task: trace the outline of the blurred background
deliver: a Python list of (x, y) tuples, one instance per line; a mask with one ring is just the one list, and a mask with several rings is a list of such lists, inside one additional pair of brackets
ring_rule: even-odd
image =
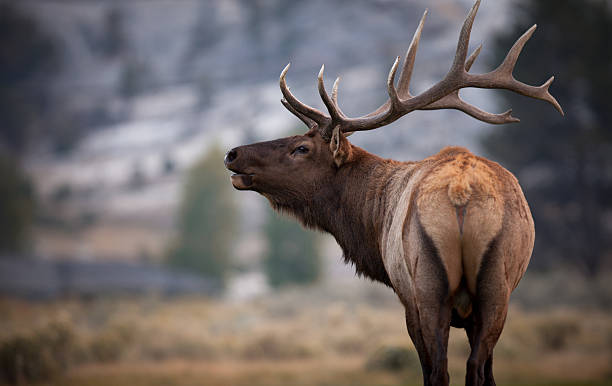
[[(306, 131), (302, 124), (281, 106), (277, 79), (285, 64), (292, 63), (287, 82), (304, 102), (323, 109), (316, 90), (316, 73), (324, 62), (329, 82), (341, 74), (339, 100), (345, 112), (354, 116), (370, 112), (386, 99), (385, 80), (395, 56), (404, 54), (423, 11), (429, 7), (411, 86), (417, 94), (441, 79), (450, 68), (461, 24), (472, 4), (472, 0), (319, 0), (305, 1), (261, 0), (23, 0), (0, 2), (0, 382), (12, 384), (112, 385), (372, 385), (421, 384), (420, 365), (404, 326), (403, 308), (387, 287), (355, 277), (352, 267), (343, 265), (340, 250), (331, 237), (302, 229), (296, 222), (271, 212), (265, 199), (252, 192), (235, 192), (223, 164), (223, 154), (231, 147)], [(512, 106), (520, 124), (489, 126), (455, 111), (415, 112), (384, 129), (355, 134), (350, 141), (378, 155), (403, 160), (423, 159), (447, 145), (460, 145), (500, 163), (518, 176), (536, 221), (536, 245), (528, 272), (514, 294), (506, 326), (496, 350), (495, 371), (499, 384), (612, 385), (612, 101), (612, 2), (607, 0), (484, 0), (472, 31), (472, 46), (485, 45), (472, 71), (487, 72), (499, 64), (514, 41), (535, 22), (539, 26), (517, 63), (516, 78), (538, 86), (555, 74), (551, 92), (566, 110), (563, 118), (548, 104), (502, 91), (464, 90), (462, 96), (485, 110), (501, 112)], [(462, 384), (469, 347), (462, 331), (452, 329), (448, 364), (454, 384)]]

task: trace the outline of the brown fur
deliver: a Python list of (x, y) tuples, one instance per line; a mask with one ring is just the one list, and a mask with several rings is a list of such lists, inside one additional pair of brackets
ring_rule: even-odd
[(393, 288), (406, 308), (406, 320), (409, 332), (419, 352), (426, 384), (447, 384), (446, 353), (449, 325), (466, 328), (472, 348), (468, 368), (468, 384), (479, 384), (492, 381), (491, 361), (493, 348), (505, 321), (508, 298), (525, 271), (533, 248), (534, 230), (530, 212), (516, 179), (498, 164), (472, 154), (464, 148), (450, 147), (427, 159), (417, 162), (399, 162), (378, 157), (350, 144), (341, 132), (335, 131), (327, 143), (315, 129), (306, 134), (235, 148), (226, 157), (226, 167), (239, 174), (231, 179), (237, 188), (257, 191), (266, 197), (274, 208), (294, 216), (306, 226), (331, 233), (343, 249), (345, 261), (353, 264), (358, 274), (383, 283)]

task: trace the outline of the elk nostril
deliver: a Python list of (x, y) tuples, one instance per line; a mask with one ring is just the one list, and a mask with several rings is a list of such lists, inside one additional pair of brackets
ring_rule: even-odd
[(236, 159), (237, 155), (237, 152), (234, 148), (226, 153), (224, 161), (226, 165), (227, 164), (230, 163)]

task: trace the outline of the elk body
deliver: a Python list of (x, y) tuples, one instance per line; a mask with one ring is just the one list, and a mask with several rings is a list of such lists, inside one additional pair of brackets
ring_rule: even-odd
[(490, 73), (473, 75), (468, 72), (481, 47), (467, 58), (470, 31), (479, 5), (478, 0), (464, 22), (452, 67), (444, 79), (421, 94), (414, 96), (409, 93), (409, 83), (425, 14), (412, 40), (396, 88), (395, 79), (399, 57), (392, 66), (387, 83), (389, 100), (374, 112), (359, 118), (349, 118), (340, 110), (337, 100), (337, 79), (330, 98), (324, 87), (322, 67), (318, 80), (318, 88), (328, 114), (301, 103), (288, 89), (285, 78), (289, 65), (281, 73), (282, 104), (310, 128), (306, 134), (234, 148), (225, 157), (226, 168), (236, 173), (230, 178), (235, 189), (256, 191), (266, 197), (274, 208), (294, 216), (305, 225), (332, 234), (343, 250), (345, 260), (355, 265), (357, 273), (390, 286), (404, 305), (408, 332), (419, 354), (425, 385), (447, 385), (449, 381), (447, 369), (447, 346), (450, 326), (465, 328), (472, 351), (467, 362), (466, 385), (493, 385), (492, 360), (493, 350), (504, 325), (510, 295), (520, 280), (529, 262), (534, 242), (534, 226), (529, 207), (515, 176), (496, 163), (474, 155), (464, 148), (449, 147), (422, 161), (402, 162), (381, 158), (349, 143), (347, 136), (355, 131), (370, 130), (383, 126), (414, 110), (454, 108), (488, 123), (516, 122), (510, 111), (498, 115), (485, 112), (459, 99), (458, 90), (465, 87), (502, 88), (551, 103), (562, 113), (561, 107), (548, 91), (552, 78), (539, 87), (530, 86), (513, 79), (512, 72), (521, 49), (534, 31), (535, 25), (518, 39), (501, 65)]

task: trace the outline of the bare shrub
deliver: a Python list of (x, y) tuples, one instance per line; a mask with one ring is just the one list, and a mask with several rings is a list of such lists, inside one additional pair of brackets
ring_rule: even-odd
[(312, 356), (312, 351), (308, 347), (293, 339), (284, 339), (274, 334), (267, 333), (257, 337), (246, 345), (243, 350), (243, 357), (247, 359), (281, 359), (302, 358)]
[(559, 351), (566, 348), (569, 339), (578, 335), (580, 331), (580, 327), (577, 321), (569, 319), (549, 319), (537, 325), (536, 328), (540, 341), (545, 349), (553, 351)]
[(420, 369), (420, 363), (416, 352), (405, 347), (395, 346), (385, 346), (374, 352), (368, 359), (365, 366), (367, 370), (380, 370), (394, 372), (398, 372), (408, 370), (416, 370)]
[(89, 350), (92, 360), (105, 363), (112, 362), (119, 360), (124, 350), (124, 344), (118, 334), (108, 331), (94, 337), (89, 344)]
[(9, 338), (0, 345), (0, 379), (5, 382), (14, 384), (47, 380), (53, 379), (65, 372), (69, 364), (71, 354), (74, 348), (75, 336), (70, 325), (60, 322), (52, 322), (43, 328), (28, 335), (19, 335)]
[(120, 360), (127, 348), (131, 346), (138, 334), (136, 327), (128, 323), (117, 323), (109, 325), (96, 334), (90, 339), (86, 349), (86, 354), (89, 360), (96, 362), (108, 363)]
[(185, 337), (180, 337), (170, 338), (166, 337), (162, 339), (155, 339), (148, 342), (142, 342), (140, 349), (140, 356), (145, 359), (157, 361), (162, 361), (170, 359), (201, 360), (211, 359), (216, 357), (220, 350), (212, 346), (205, 341), (189, 339)]

